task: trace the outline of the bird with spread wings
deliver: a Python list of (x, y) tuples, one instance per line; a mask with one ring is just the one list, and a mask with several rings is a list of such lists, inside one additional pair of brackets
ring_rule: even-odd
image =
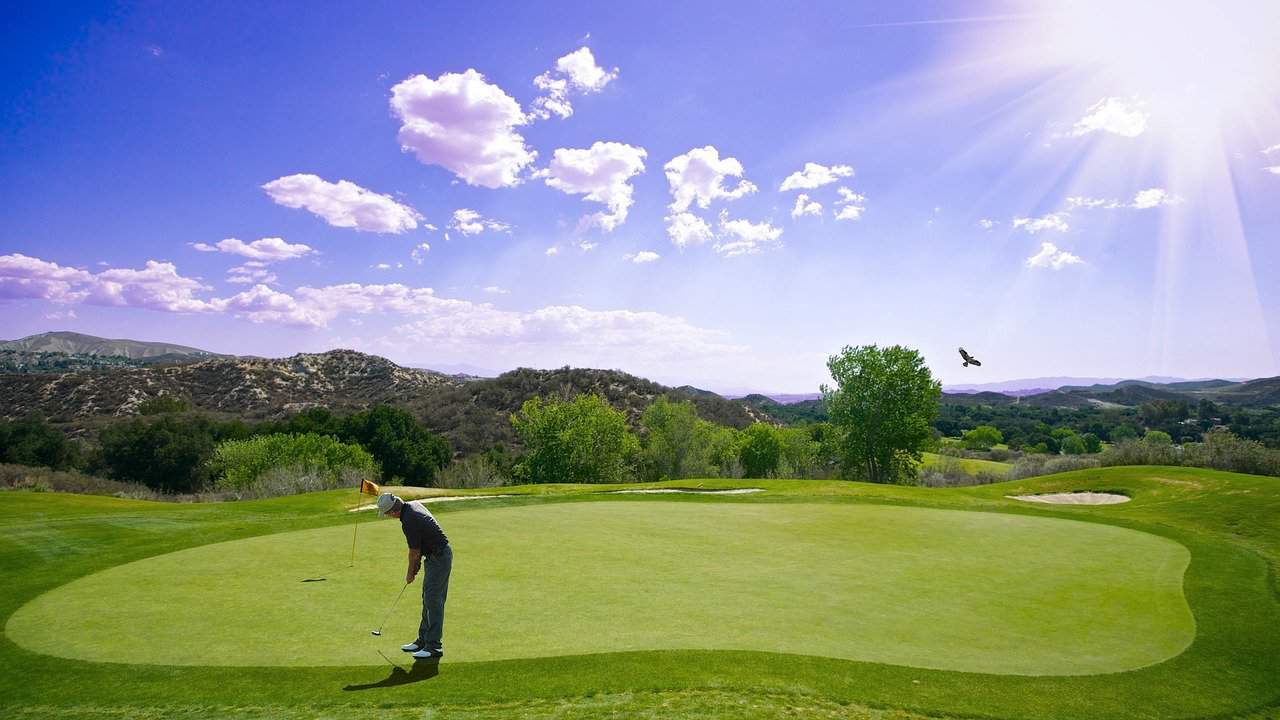
[(959, 352), (964, 362), (962, 366), (967, 367), (970, 365), (981, 366), (981, 362), (974, 358), (962, 347), (959, 348)]

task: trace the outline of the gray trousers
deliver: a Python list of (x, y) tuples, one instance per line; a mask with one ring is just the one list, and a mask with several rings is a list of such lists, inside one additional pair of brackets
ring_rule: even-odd
[(423, 606), (422, 617), (416, 642), (419, 646), (435, 650), (442, 650), (442, 638), (445, 606), (452, 563), (452, 550), (448, 544), (425, 556), (425, 562), (422, 594)]

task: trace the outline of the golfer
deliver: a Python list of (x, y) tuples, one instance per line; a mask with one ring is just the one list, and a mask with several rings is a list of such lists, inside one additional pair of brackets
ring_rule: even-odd
[(404, 652), (411, 652), (415, 659), (438, 658), (443, 656), (442, 637), (445, 605), (452, 562), (452, 552), (447, 538), (436, 520), (421, 501), (404, 502), (401, 498), (390, 493), (383, 493), (378, 497), (377, 506), (380, 515), (399, 518), (408, 544), (408, 567), (405, 580), (406, 585), (413, 582), (424, 559), (426, 571), (422, 595), (423, 603), (422, 618), (416, 640), (401, 647)]

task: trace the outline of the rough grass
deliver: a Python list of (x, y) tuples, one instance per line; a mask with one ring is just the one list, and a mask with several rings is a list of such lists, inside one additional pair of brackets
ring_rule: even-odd
[[(1112, 718), (1271, 717), (1280, 697), (1280, 616), (1275, 579), (1280, 557), (1280, 488), (1275, 479), (1185, 468), (1127, 467), (1090, 470), (984, 486), (941, 490), (816, 481), (751, 481), (768, 492), (742, 499), (672, 496), (643, 497), (638, 503), (868, 503), (961, 509), (1100, 522), (1159, 535), (1187, 546), (1192, 557), (1182, 587), (1196, 620), (1196, 638), (1187, 650), (1171, 660), (1135, 671), (1075, 677), (1027, 677), (917, 669), (877, 663), (765, 652), (669, 650), (479, 662), (443, 662), (435, 672), (361, 666), (341, 668), (239, 668), (126, 665), (58, 659), (24, 650), (6, 637), (0, 640), (0, 717), (214, 717), (244, 714), (250, 717), (429, 717), (438, 710), (449, 717), (512, 717), (679, 717), (800, 717), (844, 710), (854, 717), (875, 717), (881, 707), (936, 717), (1041, 718)], [(128, 562), (219, 541), (353, 522), (363, 514), (344, 512), (357, 501), (353, 493), (332, 492), (243, 503), (184, 505), (17, 491), (0, 494), (0, 621), (39, 595), (77, 578)], [(520, 497), (435, 506), (446, 528), (479, 505), (511, 506), (600, 499), (592, 487), (540, 486), (501, 489)], [(1105, 507), (1041, 507), (1004, 499), (1007, 494), (1106, 489), (1129, 494), (1133, 502)], [(662, 713), (662, 703), (705, 691), (694, 703)], [(741, 482), (685, 480), (670, 486), (733, 487)], [(756, 715), (743, 706), (753, 701), (765, 709)], [(624, 709), (616, 713), (601, 698)]]

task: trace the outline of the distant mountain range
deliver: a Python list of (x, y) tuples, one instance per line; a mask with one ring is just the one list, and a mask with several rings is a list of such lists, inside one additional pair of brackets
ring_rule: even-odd
[[(314, 406), (351, 411), (382, 402), (407, 407), (433, 430), (446, 436), (457, 451), (470, 452), (514, 441), (508, 417), (533, 396), (569, 397), (584, 392), (600, 394), (636, 424), (645, 407), (660, 394), (694, 403), (701, 418), (740, 428), (757, 421), (792, 423), (824, 420), (827, 414), (817, 394), (753, 395), (732, 399), (692, 386), (669, 387), (616, 370), (562, 368), (554, 370), (518, 369), (488, 378), (403, 367), (387, 359), (346, 349), (277, 359), (224, 356), (180, 345), (104, 339), (71, 333), (50, 333), (0, 344), (0, 417), (17, 418), (36, 411), (58, 422), (87, 427), (99, 417), (133, 415), (144, 400), (166, 394), (185, 399), (196, 409), (249, 419), (273, 418)], [(1280, 376), (1241, 382), (1227, 379), (1185, 380), (1174, 378), (1096, 382), (1107, 378), (1037, 378), (1000, 384), (1005, 391), (981, 390), (943, 393), (943, 404), (1083, 408), (1125, 408), (1157, 400), (1181, 400), (1193, 405), (1203, 399), (1244, 407), (1280, 406)], [(1036, 386), (1067, 380), (1077, 382), (1035, 392)]]
[(49, 332), (10, 341), (0, 341), (0, 351), (12, 351), (36, 353), (61, 353), (69, 355), (108, 356), (140, 360), (195, 358), (226, 357), (218, 354), (196, 348), (168, 343), (139, 341), (126, 339), (108, 339), (72, 332)]

